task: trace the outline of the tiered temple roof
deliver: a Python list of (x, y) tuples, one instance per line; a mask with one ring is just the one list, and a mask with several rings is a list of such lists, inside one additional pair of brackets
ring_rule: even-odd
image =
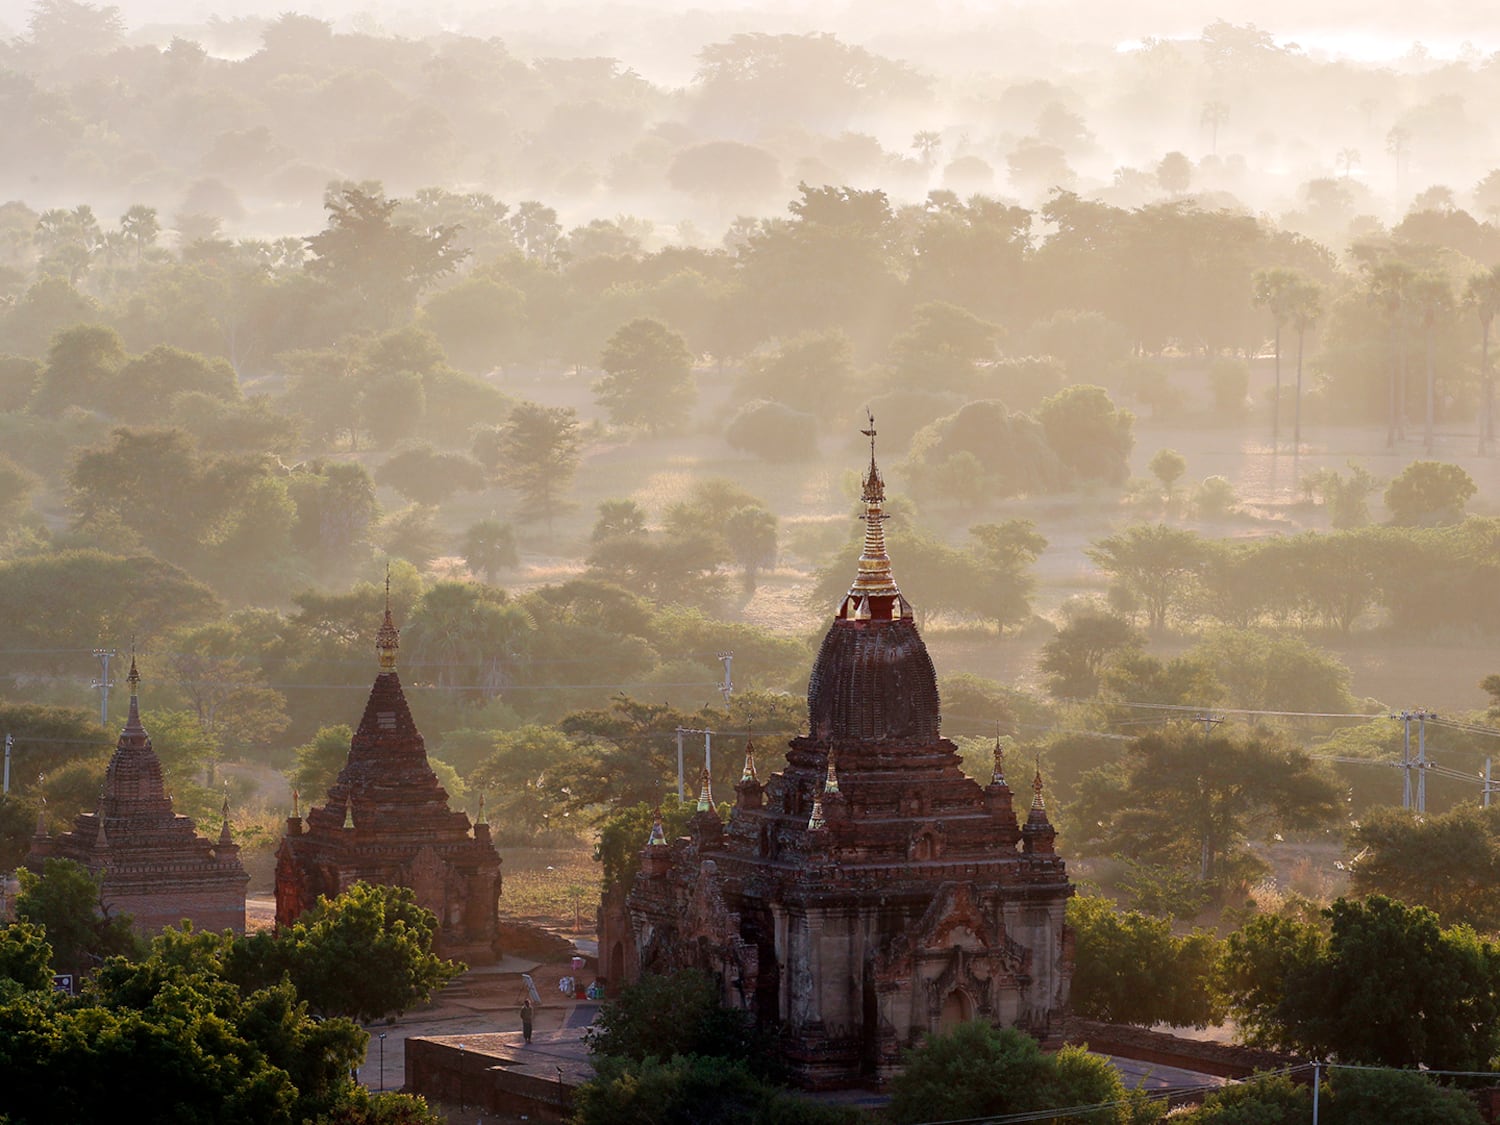
[(790, 742), (785, 767), (764, 781), (747, 765), (727, 824), (703, 810), (692, 818), (687, 837), (646, 848), (641, 873), (626, 898), (606, 902), (602, 954), (612, 977), (698, 966), (725, 981), (724, 998), (779, 1026), (790, 1070), (807, 1086), (844, 1086), (882, 1079), (898, 1065), (901, 1051), (924, 1033), (967, 1017), (1026, 1027), (1044, 1039), (1057, 1033), (1071, 971), (1062, 910), (1072, 890), (1038, 791), (1025, 826), (1020, 823), (998, 758), (988, 786), (963, 774), (955, 745), (941, 735), (936, 672), (893, 573), (884, 538), (884, 484), (874, 457), (873, 422), (870, 465), (863, 486), (865, 538), (856, 576), (821, 645), (808, 687), (809, 733)]
[(245, 888), (249, 878), (229, 833), (227, 798), (224, 807), (224, 819), (216, 842), (198, 835), (192, 818), (176, 814), (163, 782), (160, 762), (140, 718), (138, 693), (140, 677), (133, 654), (128, 679), (130, 691), (128, 716), (109, 766), (97, 809), (77, 815), (72, 830), (54, 837), (39, 831), (26, 862), (27, 866), (40, 871), (47, 858), (71, 858), (102, 878), (102, 897), (107, 909), (130, 914), (139, 933), (152, 934), (188, 919), (199, 929), (244, 931), (245, 921)]
[(480, 964), (498, 958), (498, 901), (501, 888), (501, 862), (485, 822), (471, 823), (467, 813), (449, 808), (448, 797), (427, 760), (424, 741), (413, 719), (395, 666), (399, 640), (388, 602), (377, 640), (379, 668), (345, 763), (322, 804), (310, 808), (305, 819), (294, 810), (276, 858), (277, 926), (290, 925), (323, 895), (333, 897), (357, 881), (412, 887), (418, 903), (436, 914), (440, 923), (433, 947), (441, 955)]

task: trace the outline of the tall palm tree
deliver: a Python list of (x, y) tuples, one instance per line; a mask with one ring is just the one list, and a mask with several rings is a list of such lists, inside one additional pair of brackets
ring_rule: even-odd
[(1424, 335), (1426, 387), (1425, 402), (1424, 451), (1429, 456), (1433, 453), (1435, 409), (1435, 373), (1434, 354), (1436, 327), (1441, 318), (1453, 305), (1453, 294), (1451, 284), (1445, 274), (1428, 271), (1417, 275), (1410, 288), (1410, 298), (1421, 319)]
[(1464, 303), (1478, 314), (1482, 330), (1481, 376), (1482, 390), (1478, 431), (1478, 453), (1487, 453), (1494, 436), (1493, 399), (1493, 378), (1489, 362), (1490, 329), (1495, 317), (1500, 311), (1500, 266), (1495, 266), (1470, 278), (1465, 288)]
[(1297, 356), (1296, 387), (1294, 403), (1294, 451), (1300, 451), (1301, 439), (1300, 415), (1303, 380), (1303, 365), (1305, 338), (1307, 332), (1322, 315), (1322, 287), (1310, 278), (1299, 274), (1288, 295), (1289, 320), (1297, 333)]
[(1352, 171), (1352, 167), (1361, 164), (1361, 155), (1358, 149), (1350, 147), (1343, 147), (1337, 155), (1337, 163), (1342, 166), (1344, 179), (1348, 180)]
[(1390, 259), (1371, 265), (1368, 270), (1368, 298), (1384, 310), (1391, 327), (1392, 349), (1392, 363), (1390, 379), (1387, 448), (1394, 448), (1398, 437), (1404, 437), (1404, 371), (1405, 357), (1404, 320), (1408, 302), (1408, 292), (1415, 277), (1414, 268), (1403, 262)]
[(1290, 314), (1289, 297), (1300, 276), (1296, 271), (1282, 268), (1257, 270), (1253, 278), (1253, 302), (1258, 307), (1266, 307), (1271, 313), (1274, 325), (1275, 371), (1275, 392), (1273, 402), (1273, 452), (1279, 452), (1279, 414), (1281, 387), (1281, 331)]

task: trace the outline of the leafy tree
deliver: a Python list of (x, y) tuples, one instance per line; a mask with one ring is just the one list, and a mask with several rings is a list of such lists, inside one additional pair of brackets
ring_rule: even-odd
[(1097, 541), (1085, 552), (1093, 562), (1112, 577), (1114, 587), (1145, 607), (1150, 628), (1164, 628), (1169, 613), (1180, 607), (1191, 582), (1204, 558), (1204, 543), (1196, 533), (1157, 524), (1131, 526), (1123, 532)]
[(753, 400), (744, 404), (726, 426), (725, 439), (732, 448), (749, 453), (766, 461), (780, 463), (807, 460), (817, 455), (816, 419), (813, 414), (801, 412), (781, 403), (762, 400)]
[(601, 501), (597, 507), (598, 515), (591, 534), (591, 541), (597, 543), (620, 536), (631, 536), (644, 534), (646, 530), (646, 514), (639, 504), (631, 499), (618, 498)]
[(329, 216), (326, 229), (306, 240), (312, 256), (307, 265), (308, 272), (359, 294), (370, 309), (373, 323), (381, 323), (409, 308), (418, 294), (439, 278), (453, 272), (468, 253), (455, 245), (457, 230), (444, 226), (422, 231), (397, 223), (394, 214), (400, 201), (386, 199), (381, 191), (348, 186), (324, 201)]
[(692, 379), (692, 356), (681, 336), (656, 320), (640, 318), (623, 325), (609, 338), (599, 362), (605, 374), (592, 385), (596, 398), (616, 424), (655, 432), (675, 429), (684, 422), (697, 396)]
[(437, 451), (428, 445), (422, 444), (405, 449), (386, 459), (376, 470), (374, 477), (377, 483), (393, 488), (414, 503), (431, 506), (442, 504), (456, 492), (462, 490), (474, 491), (483, 488), (485, 479), (483, 467), (475, 460), (461, 453)]
[(962, 391), (971, 391), (977, 380), (977, 364), (993, 358), (1000, 330), (997, 326), (984, 321), (962, 308), (942, 302), (932, 302), (916, 307), (909, 328), (893, 340), (891, 350), (893, 376), (898, 385), (918, 382), (925, 386)]
[(423, 306), (423, 323), (431, 329), (455, 364), (463, 369), (481, 374), (490, 371), (522, 354), (522, 336), (526, 322), (526, 295), (514, 285), (490, 277), (470, 276), (433, 295)]
[(1339, 899), (1323, 913), (1331, 925), (1326, 938), (1315, 926), (1268, 917), (1257, 918), (1227, 938), (1222, 981), (1230, 1012), (1250, 1041), (1332, 1056), (1344, 1062), (1381, 1066), (1468, 1070), (1484, 1068), (1500, 1046), (1497, 991), (1500, 952), (1465, 927), (1442, 930), (1433, 912), (1375, 895), (1363, 901)]
[(570, 407), (547, 407), (523, 401), (513, 409), (500, 431), (500, 454), (497, 474), (503, 482), (517, 491), (521, 497), (520, 517), (526, 520), (545, 518), (550, 530), (554, 516), (561, 506), (561, 496), (570, 485), (579, 466), (581, 439), (576, 412)]
[(310, 805), (328, 791), (347, 759), (354, 730), (347, 725), (321, 727), (310, 742), (294, 748), (295, 765), (290, 774), (292, 785)]
[(1350, 847), (1357, 857), (1350, 865), (1350, 891), (1358, 895), (1380, 894), (1412, 905), (1431, 908), (1444, 923), (1472, 925), (1487, 933), (1500, 929), (1500, 810), (1463, 804), (1441, 814), (1418, 817), (1403, 808), (1374, 808), (1364, 813), (1350, 835)]
[(1169, 506), (1174, 498), (1176, 485), (1186, 471), (1187, 466), (1186, 459), (1177, 451), (1165, 448), (1158, 451), (1152, 458), (1148, 465), (1148, 470), (1159, 480), (1166, 500)]
[(1102, 387), (1074, 384), (1044, 401), (1035, 413), (1045, 432), (1048, 443), (1063, 463), (1081, 479), (1120, 483), (1129, 475), (1126, 460), (1134, 444), (1134, 416), (1128, 411), (1115, 407)]
[(515, 532), (511, 525), (494, 519), (484, 519), (470, 526), (464, 534), (458, 550), (472, 573), (482, 574), (486, 582), (493, 585), (499, 572), (518, 565), (519, 559)]
[(125, 361), (124, 343), (113, 329), (100, 325), (79, 324), (62, 329), (53, 338), (29, 408), (33, 413), (55, 416), (68, 406), (96, 407), (102, 392), (113, 380), (116, 372)]
[(640, 1062), (648, 1058), (669, 1059), (675, 1056), (693, 1056), (744, 1061), (756, 1073), (767, 1076), (775, 1064), (767, 1043), (756, 1030), (747, 1010), (721, 1006), (721, 986), (708, 974), (690, 969), (667, 974), (644, 974), (638, 981), (621, 989), (619, 998), (602, 1005), (593, 1025), (585, 1031), (585, 1041), (592, 1055)]
[(747, 358), (739, 386), (740, 392), (747, 400), (763, 399), (786, 404), (793, 409), (817, 417), (832, 408), (853, 383), (855, 378), (851, 341), (841, 330), (803, 333), (783, 342), (774, 351), (758, 353)]
[(1216, 678), (1211, 661), (1196, 655), (1188, 655), (1164, 660), (1150, 655), (1136, 647), (1124, 647), (1107, 658), (1100, 669), (1098, 679), (1099, 693), (1110, 699), (1175, 706), (1190, 706), (1222, 696), (1223, 688)]
[(641, 852), (650, 836), (657, 813), (661, 815), (665, 837), (670, 841), (684, 834), (696, 808), (695, 800), (677, 801), (675, 795), (668, 793), (655, 805), (643, 802), (630, 806), (620, 806), (600, 822), (598, 839), (595, 848), (595, 858), (601, 865), (603, 890), (607, 893), (613, 886), (624, 885), (628, 890), (640, 868)]
[(1101, 668), (1116, 652), (1143, 647), (1144, 639), (1136, 628), (1122, 618), (1091, 606), (1070, 612), (1067, 622), (1043, 645), (1038, 661), (1038, 668), (1044, 674), (1047, 691), (1057, 699), (1090, 698), (1098, 694)]
[(406, 560), (419, 569), (424, 569), (442, 552), (446, 537), (438, 522), (436, 509), (425, 505), (414, 504), (386, 514), (379, 523), (376, 537), (379, 548), (388, 556)]
[(1320, 496), (1330, 515), (1331, 526), (1338, 530), (1361, 527), (1369, 523), (1369, 513), (1366, 499), (1376, 486), (1375, 478), (1365, 469), (1351, 460), (1348, 477), (1324, 465), (1303, 479), (1303, 490), (1309, 496)]
[(1179, 867), (1196, 867), (1203, 882), (1230, 877), (1248, 858), (1243, 848), (1252, 830), (1307, 829), (1329, 824), (1338, 814), (1339, 790), (1304, 753), (1269, 735), (1255, 734), (1240, 740), (1221, 735), (1205, 736), (1192, 727), (1181, 726), (1132, 741), (1118, 764), (1085, 774), (1075, 815), (1078, 846)]
[(51, 988), (52, 983), (53, 948), (48, 941), (44, 926), (33, 922), (17, 921), (0, 927), (0, 987), (5, 981), (26, 990), (39, 990)]
[(48, 858), (40, 875), (23, 867), (17, 870), (21, 888), (12, 905), (16, 919), (42, 926), (52, 951), (53, 970), (81, 975), (98, 967), (106, 957), (138, 954), (141, 945), (132, 930), (129, 915), (111, 914), (103, 902), (100, 879), (72, 860)]
[(719, 568), (727, 549), (720, 536), (695, 531), (686, 535), (654, 533), (612, 536), (596, 542), (587, 557), (591, 577), (627, 587), (650, 599), (663, 603), (692, 604), (710, 604), (722, 599), (726, 585)]
[(317, 460), (307, 464), (289, 479), (289, 492), (298, 509), (292, 535), (293, 544), (323, 569), (330, 571), (345, 569), (368, 549), (369, 536), (379, 514), (373, 479), (359, 463)]
[(404, 648), (408, 655), (406, 666), (425, 680), (453, 689), (472, 700), (489, 700), (515, 682), (525, 664), (536, 624), (524, 607), (509, 601), (504, 591), (468, 582), (442, 581), (427, 589), (413, 608), (404, 633)]
[(732, 554), (742, 569), (744, 587), (748, 593), (755, 589), (757, 574), (762, 567), (774, 566), (777, 555), (777, 517), (759, 503), (737, 507), (728, 512), (723, 521), (723, 535)]
[(1210, 932), (1199, 930), (1181, 938), (1172, 933), (1170, 921), (1134, 911), (1119, 913), (1106, 898), (1079, 895), (1067, 903), (1067, 921), (1075, 936), (1075, 969), (1070, 991), (1070, 1006), (1080, 1015), (1109, 1022), (1204, 1027), (1217, 1023), (1222, 1017), (1212, 986), (1220, 943)]
[(358, 400), (358, 416), (376, 448), (388, 448), (415, 435), (427, 410), (427, 394), (422, 376), (414, 371), (396, 370), (371, 375), (361, 389)]
[(653, 1125), (660, 1122), (714, 1121), (737, 1125), (852, 1125), (860, 1117), (856, 1110), (821, 1104), (788, 1092), (756, 1076), (743, 1060), (714, 1057), (676, 1056), (664, 1061), (654, 1058), (628, 1063), (605, 1059), (596, 1063), (596, 1077), (582, 1085), (575, 1094), (573, 1120), (579, 1125)]
[(238, 402), (241, 396), (237, 376), (227, 360), (197, 354), (166, 345), (158, 345), (123, 363), (104, 386), (97, 405), (115, 417), (136, 424), (149, 424), (165, 417), (170, 412), (172, 399), (178, 394), (193, 393), (205, 394), (222, 402)]
[(1053, 1055), (1045, 1055), (1032, 1037), (1014, 1028), (997, 1029), (986, 1021), (965, 1021), (949, 1032), (929, 1036), (907, 1054), (903, 1071), (890, 1082), (889, 1119), (897, 1123), (976, 1119), (1067, 1107), (1111, 1104), (1109, 1108), (1078, 1117), (1058, 1117), (1059, 1122), (1097, 1121), (1120, 1125), (1135, 1119), (1121, 1076), (1107, 1060), (1089, 1054), (1084, 1048), (1069, 1045)]
[(1274, 332), (1275, 380), (1273, 395), (1273, 420), (1272, 449), (1279, 449), (1279, 435), (1281, 388), (1281, 333), (1292, 312), (1293, 293), (1301, 279), (1296, 271), (1283, 268), (1274, 268), (1257, 271), (1253, 279), (1255, 305), (1268, 309), (1273, 320)]
[(1226, 706), (1254, 710), (1348, 713), (1355, 709), (1355, 701), (1349, 692), (1350, 671), (1338, 658), (1293, 635), (1224, 628), (1213, 630), (1192, 654), (1209, 664), (1224, 690), (1222, 698)]
[(343, 1016), (365, 1023), (423, 1001), (464, 968), (460, 963), (445, 961), (430, 951), (438, 919), (429, 911), (417, 905), (412, 889), (357, 882), (334, 899), (323, 898), (291, 926), (274, 934), (262, 933), (244, 938), (233, 950), (227, 966), (228, 974), (244, 986), (264, 987), (285, 973), (309, 1008), (326, 1016)]
[[(1244, 1081), (1229, 1084), (1208, 1094), (1200, 1106), (1174, 1118), (1180, 1117), (1183, 1125), (1302, 1125), (1311, 1118), (1311, 1091), (1285, 1074), (1258, 1074)], [(1331, 1104), (1326, 1112), (1332, 1116)]]
[(1031, 598), (1036, 586), (1032, 566), (1047, 545), (1047, 540), (1036, 531), (1035, 524), (1031, 520), (1011, 519), (998, 523), (979, 524), (970, 528), (970, 536), (974, 545), (972, 551), (985, 577), (976, 590), (975, 608), (986, 618), (993, 621), (1001, 632), (1009, 625), (1022, 624), (1031, 618)]
[(1467, 472), (1457, 465), (1433, 461), (1417, 461), (1410, 464), (1387, 485), (1384, 498), (1393, 523), (1405, 526), (1427, 526), (1460, 522), (1464, 507), (1477, 491), (1477, 486)]
[(1415, 1070), (1361, 1070), (1332, 1067), (1330, 1071), (1327, 1119), (1330, 1125), (1377, 1125), (1394, 1120), (1431, 1125), (1479, 1125), (1483, 1118), (1472, 1096), (1463, 1090), (1441, 1086), (1435, 1078)]
[(581, 818), (573, 821), (568, 790), (569, 779), (586, 767), (586, 754), (571, 738), (554, 728), (529, 725), (513, 731), (493, 732), (490, 741), (493, 751), (468, 775), (469, 788), (497, 794), (492, 819), (503, 837), (529, 841), (538, 835), (583, 828)]

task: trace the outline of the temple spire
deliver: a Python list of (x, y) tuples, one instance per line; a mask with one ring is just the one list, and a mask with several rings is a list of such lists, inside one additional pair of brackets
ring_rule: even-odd
[(866, 412), (870, 424), (860, 432), (869, 437), (871, 450), (869, 469), (864, 479), (861, 497), (865, 507), (864, 519), (866, 526), (864, 544), (858, 564), (858, 574), (849, 591), (849, 598), (855, 602), (855, 614), (860, 617), (870, 616), (869, 598), (900, 598), (900, 592), (893, 577), (890, 559), (886, 548), (883, 525), (888, 516), (883, 512), (884, 484), (875, 456), (875, 429), (873, 415)]
[(1033, 785), (1034, 797), (1031, 809), (1032, 814), (1040, 813), (1045, 815), (1045, 805), (1043, 799), (1043, 780), (1038, 759)]
[(697, 804), (697, 813), (714, 811), (714, 806), (711, 787), (711, 779), (709, 769), (705, 763), (700, 776), (700, 792)]
[(221, 810), (222, 816), (222, 823), (219, 841), (221, 847), (232, 843), (230, 828), (230, 805), (227, 784)]
[(993, 771), (991, 784), (1002, 786), (1007, 784), (1004, 774), (1004, 753), (998, 723), (993, 753)]
[(754, 756), (753, 738), (747, 737), (745, 761), (740, 782), (759, 782)]
[(127, 679), (129, 690), (129, 702), (127, 720), (124, 730), (129, 733), (143, 732), (139, 710), (139, 685), (141, 677), (138, 671), (134, 649), (132, 645), (131, 661)]
[(383, 622), (377, 634), (376, 643), (380, 670), (384, 671), (393, 671), (396, 666), (396, 653), (399, 647), (399, 634), (393, 622), (390, 594), (390, 573), (388, 564), (385, 583), (385, 605)]

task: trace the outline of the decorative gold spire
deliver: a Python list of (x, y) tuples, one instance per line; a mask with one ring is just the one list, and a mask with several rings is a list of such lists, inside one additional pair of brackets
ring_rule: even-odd
[(838, 777), (836, 771), (834, 753), (830, 750), (828, 757), (826, 773), (823, 790), (824, 795), (840, 793)]
[(343, 828), (347, 830), (351, 830), (355, 828), (352, 812), (352, 799), (346, 796), (345, 809), (345, 816)]
[(740, 783), (751, 782), (759, 782), (754, 757), (753, 737), (747, 737), (745, 760)]
[(477, 824), (487, 824), (485, 808), (485, 799), (482, 791), (479, 797), (479, 804), (477, 816), (475, 822)]
[(999, 730), (999, 723), (997, 722), (996, 737), (993, 752), (993, 764), (992, 785), (1007, 785), (1004, 775), (1004, 753)]
[(230, 806), (227, 782), (222, 807), (222, 823), (219, 841), (221, 846), (230, 844), (232, 840), (230, 829)]
[(138, 671), (134, 649), (132, 644), (131, 661), (127, 681), (129, 688), (129, 700), (127, 720), (125, 729), (133, 733), (141, 727), (138, 696), (139, 692), (140, 675)]
[(894, 580), (885, 543), (883, 524), (888, 517), (883, 513), (884, 484), (875, 456), (875, 429), (873, 415), (866, 411), (870, 426), (860, 432), (870, 438), (871, 455), (869, 468), (863, 483), (862, 498), (865, 508), (866, 529), (863, 550), (859, 560), (858, 576), (849, 591), (849, 597), (859, 602), (858, 614), (867, 619), (869, 615), (868, 596), (900, 597), (900, 592)]
[(697, 813), (713, 811), (714, 807), (711, 786), (711, 777), (706, 763), (700, 773), (700, 792), (697, 804)]
[(377, 634), (376, 643), (379, 665), (382, 671), (394, 670), (396, 666), (396, 653), (399, 647), (399, 634), (393, 622), (390, 595), (390, 573), (388, 564), (385, 585), (385, 605), (383, 622)]
[(821, 789), (815, 796), (807, 827), (809, 831), (816, 831), (825, 827), (826, 823), (822, 799), (823, 795)]
[(1045, 812), (1045, 807), (1042, 795), (1043, 791), (1043, 780), (1038, 759), (1032, 787), (1034, 792), (1034, 798), (1031, 808), (1032, 812)]
[(655, 810), (652, 828), (648, 839), (647, 846), (667, 846), (665, 836), (661, 810), (659, 806)]
[(294, 808), (292, 817), (300, 819), (300, 794), (299, 790), (294, 788), (293, 793)]

